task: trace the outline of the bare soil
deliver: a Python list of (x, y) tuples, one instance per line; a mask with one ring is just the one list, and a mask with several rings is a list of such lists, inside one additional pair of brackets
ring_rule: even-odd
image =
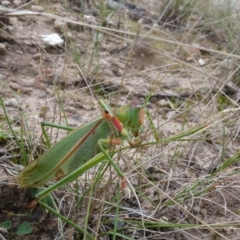
[[(103, 34), (90, 27), (71, 23), (66, 24), (50, 17), (33, 15), (5, 18), (0, 34), (0, 95), (4, 100), (8, 116), (16, 131), (30, 132), (36, 147), (41, 139), (41, 130), (40, 126), (42, 121), (52, 121), (76, 127), (88, 122), (95, 117), (99, 116), (98, 107), (94, 99), (102, 97), (109, 99), (112, 106), (115, 106), (119, 92), (118, 106), (134, 100), (141, 101), (151, 95), (147, 107), (152, 115), (154, 124), (160, 126), (158, 130), (162, 139), (178, 134), (185, 126), (190, 127), (218, 114), (221, 107), (228, 107), (227, 102), (220, 105), (216, 95), (220, 89), (227, 94), (229, 99), (236, 101), (237, 93), (235, 87), (229, 87), (232, 80), (231, 75), (235, 65), (234, 59), (230, 60), (210, 50), (223, 45), (218, 43), (219, 37), (209, 39), (206, 34), (199, 32), (183, 41), (188, 47), (170, 43), (172, 38), (181, 40), (181, 26), (173, 29), (156, 24), (160, 14), (161, 5), (155, 0), (147, 1), (141, 0), (136, 3), (146, 10), (143, 23), (139, 26), (137, 21), (122, 12), (115, 12), (112, 18), (104, 26), (119, 30), (116, 37), (109, 34)], [(195, 179), (203, 181), (219, 166), (221, 160), (229, 158), (239, 151), (239, 136), (234, 136), (234, 130), (238, 131), (239, 118), (228, 120), (225, 132), (227, 142), (222, 153), (220, 149), (224, 140), (222, 125), (214, 125), (214, 131), (209, 131), (208, 140), (180, 144), (178, 150), (179, 154), (172, 149), (162, 151), (167, 146), (162, 143), (151, 149), (143, 149), (138, 152), (146, 163), (145, 167), (159, 183), (158, 187), (172, 196), (189, 182)], [(10, 161), (9, 153), (17, 155), (15, 140), (10, 138), (0, 144), (0, 177), (0, 223), (10, 219), (13, 227), (6, 233), (0, 229), (0, 238), (5, 239), (82, 239), (80, 234), (67, 225), (59, 226), (58, 219), (38, 206), (32, 210), (26, 210), (32, 199), (30, 190), (21, 190), (13, 178), (19, 170), (17, 164), (21, 164), (21, 156), (14, 157), (14, 165)], [(198, 198), (184, 202), (183, 207), (206, 223), (239, 222), (239, 176), (234, 175), (221, 182), (221, 178)], [(85, 6), (85, 16), (77, 10), (79, 6), (78, 1), (67, 3), (60, 1), (43, 1), (33, 7), (41, 8), (45, 11), (75, 21), (80, 21), (93, 26), (102, 24), (97, 6), (91, 2)], [(175, 206), (171, 211), (158, 206), (159, 197), (153, 186), (146, 187), (146, 195), (159, 207), (154, 207), (143, 198), (141, 205), (147, 215), (170, 222), (182, 219), (189, 223), (198, 223), (188, 213)], [(155, 238), (149, 231), (149, 239), (222, 239), (207, 230), (189, 230), (187, 235), (180, 230), (176, 232), (160, 227)], [(41, 36), (57, 32), (64, 40), (64, 46), (50, 47), (45, 45)], [(240, 235), (239, 226), (215, 229), (228, 239), (237, 239)], [(30, 222), (33, 232), (24, 236), (16, 236), (17, 227), (24, 221)], [(137, 40), (138, 45), (132, 48), (134, 39), (130, 33), (136, 33), (138, 26), (141, 35)], [(66, 132), (57, 132), (53, 137), (53, 143), (65, 136)], [(61, 211), (73, 215), (66, 199)], [(123, 206), (134, 207), (133, 200), (129, 203), (123, 202)], [(134, 239), (144, 239), (139, 230)], [(5, 119), (3, 107), (0, 111), (0, 119)], [(167, 175), (171, 180), (166, 183), (162, 177)], [(64, 229), (64, 238), (60, 233), (59, 228)], [(132, 178), (133, 184), (137, 185), (137, 178)], [(17, 1), (11, 2), (11, 6), (16, 7)], [(93, 219), (89, 226), (95, 227)], [(119, 18), (121, 23), (119, 29), (117, 29)], [(141, 184), (148, 183), (143, 178)], [(122, 164), (128, 170), (130, 166)], [(163, 37), (166, 41), (158, 40)], [(201, 50), (206, 47), (209, 51)], [(66, 115), (68, 122), (63, 119)], [(34, 9), (31, 5), (27, 9)], [(93, 41), (98, 38), (99, 42)]]

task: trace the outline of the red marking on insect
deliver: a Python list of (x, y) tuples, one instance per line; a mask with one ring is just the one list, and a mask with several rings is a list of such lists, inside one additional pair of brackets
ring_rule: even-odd
[(107, 111), (105, 110), (106, 111), (102, 111), (103, 117), (112, 122), (113, 126), (117, 129), (118, 132), (122, 132), (123, 128), (123, 126), (121, 122), (119, 121), (117, 117), (113, 116)]
[(116, 145), (121, 145), (122, 143), (121, 139), (117, 138), (111, 138), (110, 140), (110, 144), (115, 146)]
[(122, 132), (123, 128), (123, 126), (121, 122), (115, 117), (113, 115), (111, 122), (112, 120), (113, 125), (116, 127), (117, 131)]
[(113, 116), (108, 112), (110, 111), (104, 110), (102, 112), (103, 117), (111, 121), (111, 120)]

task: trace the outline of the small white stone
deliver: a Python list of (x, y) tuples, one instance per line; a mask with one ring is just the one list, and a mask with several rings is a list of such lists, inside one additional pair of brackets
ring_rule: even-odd
[(95, 18), (93, 16), (85, 15), (84, 14), (84, 18), (92, 20), (96, 21), (95, 20)]
[(14, 0), (13, 3), (14, 7), (18, 7), (22, 5), (23, 4), (21, 0)]
[(101, 65), (108, 65), (108, 63), (105, 59), (101, 59), (100, 62)]
[(7, 26), (7, 29), (12, 32), (14, 30), (13, 26)]
[(34, 5), (32, 6), (31, 7), (32, 12), (33, 11), (42, 12), (44, 11), (43, 7), (42, 7), (38, 5)]
[(47, 45), (54, 46), (61, 46), (63, 44), (64, 40), (57, 34), (53, 33), (54, 34), (42, 35), (41, 36), (43, 40)]
[(10, 6), (11, 4), (11, 2), (6, 0), (4, 0), (0, 3), (4, 6)]
[(84, 18), (87, 19), (87, 23), (90, 24), (94, 25), (97, 24), (96, 20), (93, 16), (85, 15), (84, 14)]
[(206, 65), (206, 63), (204, 59), (199, 59), (198, 62), (199, 66), (201, 66), (201, 67), (205, 65)]
[(159, 106), (165, 107), (169, 106), (169, 102), (167, 100), (163, 99), (162, 98), (159, 102)]

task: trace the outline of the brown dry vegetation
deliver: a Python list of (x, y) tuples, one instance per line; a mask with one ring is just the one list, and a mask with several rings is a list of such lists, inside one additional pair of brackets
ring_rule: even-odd
[[(211, 239), (239, 239), (240, 235), (239, 164), (240, 149), (239, 144), (239, 101), (240, 97), (239, 84), (239, 17), (229, 1), (215, 5), (210, 1), (170, 1), (140, 0), (133, 3), (146, 10), (138, 16), (132, 9), (109, 9), (104, 1), (41, 1), (37, 2), (9, 1), (7, 10), (2, 8), (6, 3), (0, 0), (0, 95), (3, 101), (0, 111), (0, 224), (10, 219), (12, 226), (7, 231), (0, 227), (0, 239)], [(67, 222), (39, 204), (32, 210), (26, 210), (33, 197), (30, 190), (20, 189), (14, 178), (22, 166), (46, 150), (40, 125), (43, 120), (76, 127), (88, 122), (100, 115), (96, 99), (103, 98), (114, 108), (135, 100), (142, 101), (148, 100), (146, 108), (150, 113), (159, 139), (155, 140), (150, 121), (146, 118), (141, 136), (143, 145), (136, 148), (130, 148), (125, 145), (123, 150), (114, 155), (114, 159), (129, 180), (130, 195), (120, 190), (120, 179), (112, 167), (107, 168), (100, 179), (96, 179), (100, 170), (100, 166), (95, 166), (75, 181), (51, 193), (55, 204), (48, 204), (71, 222)], [(46, 46), (40, 36), (57, 32), (64, 40), (64, 45), (56, 47)], [(66, 135), (66, 131), (48, 129), (52, 145)], [(22, 222), (28, 222), (32, 228), (32, 232), (21, 236), (17, 236), (17, 229)]]

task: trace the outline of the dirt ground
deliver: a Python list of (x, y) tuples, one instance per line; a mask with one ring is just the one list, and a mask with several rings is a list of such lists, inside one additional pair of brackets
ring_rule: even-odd
[[(163, 139), (176, 135), (183, 130), (203, 123), (210, 124), (209, 119), (214, 122), (219, 119), (219, 123), (206, 130), (207, 140), (184, 143), (175, 147), (163, 143), (152, 148), (139, 150), (139, 153), (146, 163), (145, 168), (150, 171), (159, 183), (158, 187), (172, 196), (176, 197), (179, 189), (184, 189), (190, 181), (206, 181), (206, 188), (202, 194), (191, 199), (179, 201), (187, 212), (175, 205), (171, 212), (168, 208), (161, 208), (160, 203), (165, 201), (163, 196), (159, 197), (153, 187), (146, 188), (146, 195), (154, 202), (160, 202), (153, 207), (146, 201), (142, 200), (141, 205), (147, 216), (171, 222), (186, 222), (190, 224), (198, 223), (197, 219), (191, 218), (191, 214), (208, 224), (239, 223), (239, 184), (240, 176), (235, 175), (222, 181), (221, 177), (213, 184), (207, 184), (208, 178), (219, 165), (221, 160), (231, 158), (239, 149), (239, 134), (234, 134), (238, 131), (239, 117), (225, 118), (228, 125), (224, 131), (227, 136), (224, 151), (220, 151), (223, 138), (223, 126), (220, 121), (218, 96), (219, 89), (235, 102), (238, 95), (236, 88), (231, 83), (236, 59), (219, 54), (218, 43), (222, 37), (216, 34), (210, 40), (207, 34), (200, 32), (190, 36), (181, 31), (181, 23), (177, 29), (158, 24), (161, 6), (156, 0), (133, 2), (145, 10), (142, 23), (125, 11), (107, 11), (104, 21), (100, 18), (99, 8), (89, 0), (83, 7), (79, 1), (64, 2), (60, 1), (39, 1), (37, 6), (32, 4), (23, 9), (47, 12), (70, 20), (67, 23), (49, 15), (24, 15), (1, 18), (0, 47), (0, 94), (4, 101), (4, 105), (16, 131), (23, 129), (25, 133), (29, 131), (36, 146), (41, 137), (41, 121), (51, 121), (67, 125), (64, 119), (66, 115), (69, 126), (76, 127), (88, 122), (99, 115), (96, 99), (101, 97), (108, 99), (112, 106), (119, 105), (135, 100), (142, 101), (151, 95), (147, 108), (152, 116), (154, 124), (158, 126), (159, 135)], [(32, 210), (26, 210), (32, 199), (30, 190), (21, 190), (13, 178), (19, 170), (20, 158), (14, 139), (9, 138), (0, 142), (0, 223), (10, 219), (13, 227), (7, 232), (0, 228), (0, 239), (82, 239), (80, 234), (67, 225), (60, 226), (56, 217), (38, 206)], [(159, 227), (154, 234), (150, 232), (144, 238), (140, 231), (133, 239), (224, 239), (209, 230), (192, 229), (185, 232), (179, 228), (175, 231)], [(227, 239), (238, 239), (240, 235), (239, 226), (214, 228)], [(65, 41), (62, 46), (46, 46), (41, 35), (56, 33)], [(31, 223), (32, 233), (22, 236), (16, 236), (17, 227), (24, 221)], [(23, 3), (19, 1), (9, 1), (9, 7), (20, 7)], [(53, 143), (67, 134), (63, 131), (53, 136)], [(0, 119), (5, 119), (4, 109), (0, 108)], [(183, 34), (187, 35), (179, 46), (174, 40), (182, 40)], [(69, 215), (71, 208), (67, 206), (62, 211)], [(167, 183), (162, 179), (163, 175), (172, 180)], [(14, 163), (10, 161), (12, 154), (18, 161)], [(97, 31), (95, 26), (103, 26), (102, 31)], [(133, 207), (134, 203), (125, 203), (126, 207)], [(139, 29), (138, 39), (133, 36)], [(139, 180), (132, 178), (134, 185)], [(6, 3), (0, 0), (0, 6)], [(2, 126), (3, 132), (8, 128)], [(195, 192), (195, 188), (188, 190)], [(224, 52), (222, 45), (220, 51)], [(62, 236), (60, 229), (64, 230)], [(97, 239), (109, 239), (101, 237)]]

